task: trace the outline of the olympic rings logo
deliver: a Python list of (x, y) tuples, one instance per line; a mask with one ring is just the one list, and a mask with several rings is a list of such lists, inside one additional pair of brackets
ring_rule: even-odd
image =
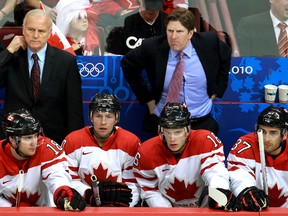
[(78, 63), (79, 72), (81, 76), (82, 77), (86, 77), (90, 75), (92, 77), (96, 77), (105, 70), (105, 68), (104, 64), (100, 63), (96, 63), (95, 65), (92, 63), (88, 63), (84, 65), (83, 63)]

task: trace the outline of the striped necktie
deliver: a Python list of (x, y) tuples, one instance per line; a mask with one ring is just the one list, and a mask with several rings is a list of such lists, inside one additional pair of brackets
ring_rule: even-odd
[(180, 51), (178, 54), (179, 58), (179, 60), (178, 64), (177, 64), (174, 72), (170, 83), (166, 100), (165, 104), (168, 102), (178, 102), (178, 99), (180, 94), (180, 90), (182, 85), (184, 70), (184, 59), (183, 61), (184, 52)]
[(278, 25), (280, 29), (280, 33), (278, 41), (278, 48), (280, 57), (287, 57), (288, 42), (286, 29), (287, 25), (286, 23), (282, 22), (278, 24)]

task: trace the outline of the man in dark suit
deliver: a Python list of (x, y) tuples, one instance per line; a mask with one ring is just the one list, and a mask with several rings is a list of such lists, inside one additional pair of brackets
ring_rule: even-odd
[[(288, 25), (288, 15), (287, 11), (288, 5), (288, 1), (270, 0), (270, 4), (271, 10), (256, 14), (245, 17), (241, 19), (237, 28), (237, 32), (236, 36), (240, 51), (240, 56), (254, 56), (267, 57), (280, 56), (277, 45), (280, 31), (279, 23), (283, 22)], [(286, 26), (286, 31), (288, 28)]]
[[(150, 132), (157, 133), (157, 120), (166, 102), (167, 94), (174, 70), (179, 59), (178, 54), (180, 51), (184, 51), (184, 71), (180, 93), (178, 100), (173, 102), (185, 102), (192, 117), (191, 128), (196, 129), (203, 128), (218, 133), (218, 123), (214, 120), (210, 114), (215, 97), (222, 97), (227, 87), (231, 58), (231, 49), (226, 44), (219, 40), (216, 34), (211, 32), (199, 33), (195, 33), (195, 20), (191, 11), (183, 8), (177, 8), (167, 15), (166, 22), (166, 35), (144, 40), (141, 46), (127, 53), (122, 59), (121, 64), (125, 78), (130, 85), (133, 91), (140, 103), (148, 105), (148, 111), (145, 115), (142, 130)], [(142, 72), (144, 68), (147, 74), (148, 82), (146, 80)]]
[[(79, 74), (75, 56), (65, 51), (58, 49), (46, 43), (50, 35), (52, 27), (52, 21), (48, 14), (39, 9), (28, 11), (23, 22), (23, 36), (15, 36), (7, 48), (0, 53), (0, 86), (5, 88), (5, 98), (3, 114), (20, 108), (24, 108), (31, 111), (35, 118), (41, 121), (45, 135), (50, 137), (57, 142), (61, 143), (67, 134), (72, 131), (84, 127), (82, 100), (81, 79)], [(39, 59), (38, 61), (40, 69), (40, 89), (37, 97), (33, 97), (32, 83), (30, 79), (34, 62), (32, 58), (32, 54), (37, 54)]]

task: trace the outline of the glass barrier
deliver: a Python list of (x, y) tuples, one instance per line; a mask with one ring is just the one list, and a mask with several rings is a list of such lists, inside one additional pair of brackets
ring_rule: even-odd
[(139, 46), (145, 38), (165, 34), (165, 25), (164, 27), (165, 12), (169, 13), (176, 7), (185, 7), (190, 9), (194, 13), (196, 24), (196, 31), (200, 32), (207, 31), (215, 31), (221, 39), (232, 47), (234, 57), (243, 56), (274, 57), (283, 57), (279, 53), (277, 45), (281, 30), (277, 23), (288, 20), (288, 14), (284, 8), (288, 8), (288, 1), (284, 0), (275, 1), (263, 0), (73, 0), (69, 1), (63, 0), (43, 0), (40, 6), (38, 0), (0, 0), (0, 39), (4, 48), (12, 36), (19, 33), (19, 28), (21, 28), (24, 14), (33, 7), (40, 7), (48, 12), (60, 30), (67, 38), (70, 43), (74, 43), (73, 47), (77, 55), (113, 55), (117, 54), (122, 55), (128, 51)]

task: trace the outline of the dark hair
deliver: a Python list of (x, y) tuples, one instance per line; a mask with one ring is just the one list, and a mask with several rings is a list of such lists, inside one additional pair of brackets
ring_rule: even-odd
[(110, 53), (123, 55), (124, 54), (123, 49), (124, 51), (123, 40), (124, 42), (123, 35), (123, 27), (120, 27), (116, 26), (110, 31), (107, 38), (106, 39), (106, 51)]
[(36, 9), (35, 7), (28, 5), (26, 4), (28, 3), (22, 2), (17, 4), (16, 5), (14, 9), (14, 19), (15, 23), (17, 26), (21, 26), (23, 25), (23, 21), (26, 14), (28, 12), (31, 10)]
[(194, 30), (195, 26), (195, 18), (193, 14), (190, 10), (183, 8), (177, 8), (175, 9), (167, 15), (165, 22), (165, 27), (167, 28), (168, 23), (171, 21), (178, 21), (189, 31), (190, 31)]

